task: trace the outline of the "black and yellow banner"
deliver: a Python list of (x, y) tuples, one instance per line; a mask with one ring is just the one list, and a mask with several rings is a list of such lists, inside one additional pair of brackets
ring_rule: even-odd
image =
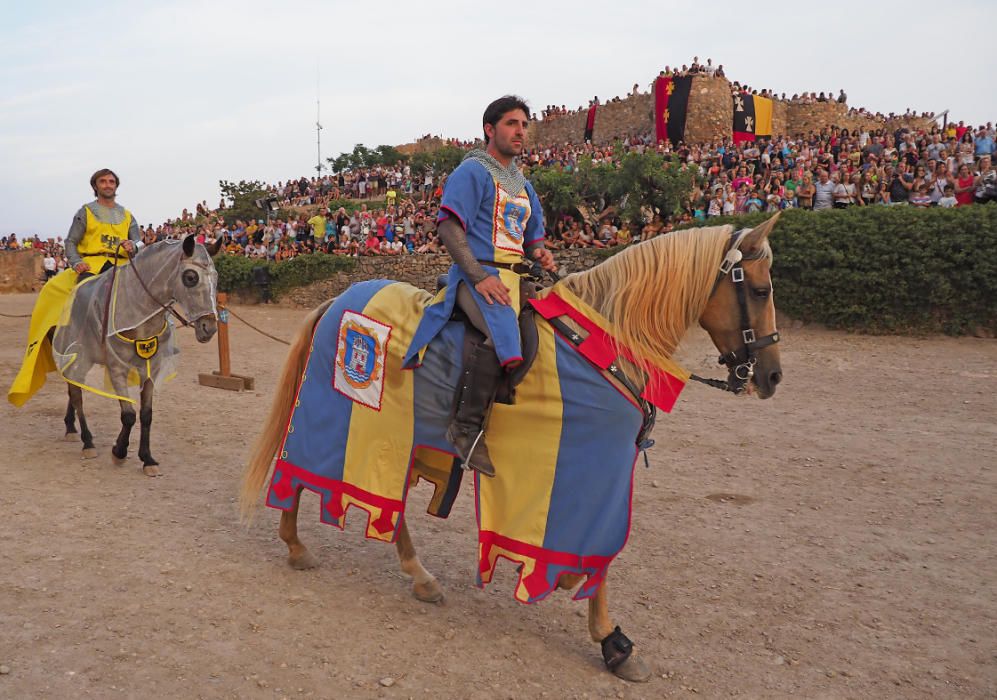
[(735, 143), (753, 141), (758, 137), (772, 137), (772, 99), (746, 93), (735, 93), (733, 97), (734, 114), (733, 119), (733, 138)]
[(692, 82), (692, 76), (682, 76), (680, 77), (659, 77), (655, 84), (655, 128), (657, 142), (669, 141), (673, 146), (683, 141)]

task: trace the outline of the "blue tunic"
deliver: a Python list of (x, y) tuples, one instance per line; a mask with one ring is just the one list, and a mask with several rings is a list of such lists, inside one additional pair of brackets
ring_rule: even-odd
[[(442, 199), (439, 220), (454, 216), (464, 228), (471, 251), (478, 260), (512, 264), (524, 262), (524, 248), (544, 239), (542, 206), (531, 184), (527, 181), (523, 191), (510, 194), (477, 159), (465, 159), (447, 179)], [(502, 366), (523, 360), (518, 324), (520, 276), (510, 270), (500, 269), (485, 264), (483, 269), (490, 274), (497, 274), (510, 291), (512, 305), (488, 304), (456, 264), (450, 267), (446, 292), (427, 310), (404, 357), (405, 366), (414, 366), (422, 349), (437, 335), (451, 317), (456, 301), (457, 286), (462, 282), (467, 285), (487, 324)]]

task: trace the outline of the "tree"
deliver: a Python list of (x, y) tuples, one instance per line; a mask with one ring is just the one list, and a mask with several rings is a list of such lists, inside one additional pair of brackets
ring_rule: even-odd
[(409, 158), (393, 146), (381, 144), (374, 151), (377, 157), (378, 164), (383, 165), (394, 165), (401, 161), (405, 161)]
[(576, 179), (574, 175), (555, 168), (536, 168), (530, 174), (530, 179), (544, 208), (546, 217), (550, 221), (554, 221), (565, 215), (575, 216), (578, 212), (578, 205), (581, 198), (579, 194)]
[(608, 207), (615, 207), (621, 218), (638, 229), (645, 223), (649, 213), (660, 213), (664, 219), (679, 212), (692, 190), (694, 179), (693, 173), (655, 153), (640, 154), (633, 152), (627, 154), (616, 164), (604, 163), (594, 164), (589, 156), (580, 158), (571, 174), (558, 168), (535, 168), (530, 174), (530, 178), (543, 204), (548, 217), (552, 219), (565, 215), (588, 217), (590, 212), (597, 215)]
[(413, 154), (410, 162), (412, 173), (425, 174), (429, 169), (438, 174), (450, 172), (458, 166), (465, 156), (465, 150), (459, 147), (451, 145), (445, 145), (430, 151), (420, 151)]
[(260, 218), (264, 214), (263, 210), (256, 206), (255, 201), (269, 195), (264, 184), (258, 180), (242, 181), (235, 183), (220, 179), (219, 186), (223, 198), (230, 201), (230, 205), (224, 210), (224, 217), (227, 224), (232, 224), (238, 219), (246, 220)]

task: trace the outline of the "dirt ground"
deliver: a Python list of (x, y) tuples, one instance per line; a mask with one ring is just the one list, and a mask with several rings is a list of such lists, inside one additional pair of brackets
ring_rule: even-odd
[[(302, 537), (321, 561), (319, 569), (292, 571), (276, 532), (277, 512), (264, 508), (248, 530), (237, 521), (235, 490), (248, 449), (268, 406), (286, 348), (232, 321), (233, 371), (256, 377), (257, 391), (234, 393), (198, 386), (196, 374), (217, 368), (216, 344), (199, 345), (183, 330), (181, 375), (157, 396), (152, 447), (166, 476), (145, 478), (134, 455), (125, 468), (111, 465), (109, 450), (118, 426), (116, 403), (95, 396), (86, 399), (100, 457), (81, 462), (79, 444), (62, 441), (65, 390), (53, 380), (24, 408), (0, 407), (0, 697), (7, 698), (661, 698), (665, 697), (834, 698), (994, 698), (997, 689), (997, 341), (981, 339), (868, 337), (806, 328), (783, 328), (784, 383), (771, 401), (736, 398), (697, 384), (688, 387), (673, 414), (660, 418), (648, 469), (638, 465), (632, 537), (610, 573), (611, 611), (655, 671), (649, 684), (629, 685), (603, 670), (598, 647), (587, 639), (584, 608), (562, 593), (531, 607), (513, 601), (513, 566), (503, 563), (488, 590), (474, 588), (475, 548), (473, 502), (467, 485), (448, 521), (422, 514), (431, 492), (424, 484), (412, 495), (409, 520), (421, 557), (446, 590), (445, 605), (427, 605), (412, 599), (391, 545), (363, 540), (361, 516), (353, 515), (344, 534), (319, 522), (317, 499), (306, 494), (300, 520)], [(0, 317), (0, 382), (6, 392), (20, 362), (28, 320)], [(285, 339), (291, 337), (306, 311), (276, 307), (236, 307), (238, 313)], [(680, 356), (691, 371), (718, 376), (709, 339), (697, 330)], [(2, 313), (29, 313), (34, 294), (0, 296)]]

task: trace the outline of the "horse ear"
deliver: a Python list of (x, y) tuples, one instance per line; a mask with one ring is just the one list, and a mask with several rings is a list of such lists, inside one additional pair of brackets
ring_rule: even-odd
[(193, 253), (196, 242), (196, 237), (192, 234), (184, 237), (182, 241), (182, 249), (184, 257), (191, 257)]
[(782, 212), (777, 213), (749, 232), (743, 239), (739, 247), (743, 252), (754, 251), (760, 249), (773, 229)]
[(211, 257), (215, 257), (222, 248), (223, 243), (223, 239), (220, 235), (213, 243), (206, 245), (207, 251)]

